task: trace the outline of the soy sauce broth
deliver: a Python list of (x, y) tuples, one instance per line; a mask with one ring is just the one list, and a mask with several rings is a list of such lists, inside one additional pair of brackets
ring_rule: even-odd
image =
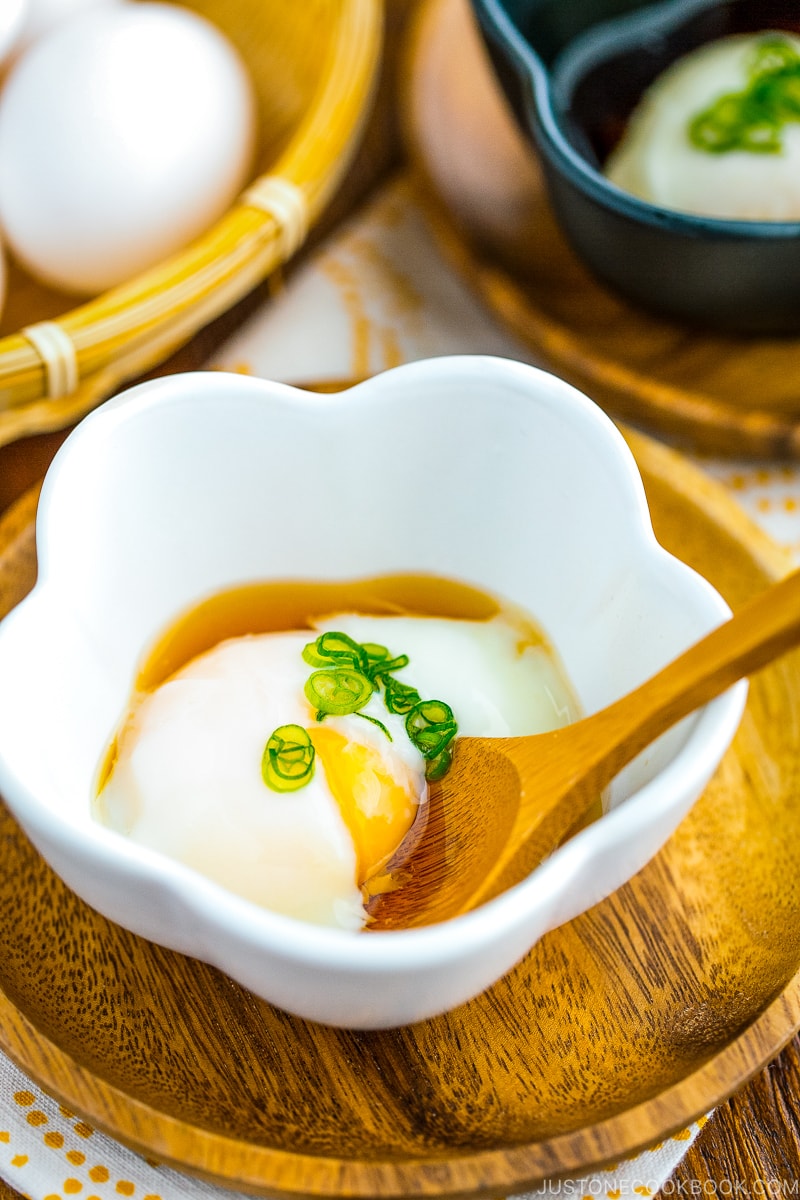
[(546, 641), (534, 621), (475, 587), (440, 577), (412, 574), (398, 574), (359, 580), (339, 581), (264, 581), (242, 584), (209, 596), (178, 616), (162, 633), (145, 656), (135, 683), (137, 691), (151, 690), (192, 659), (226, 639), (237, 636), (312, 628), (312, 619), (338, 612), (357, 612), (367, 615), (410, 615), (486, 621), (502, 611), (525, 625), (525, 634), (535, 643)]

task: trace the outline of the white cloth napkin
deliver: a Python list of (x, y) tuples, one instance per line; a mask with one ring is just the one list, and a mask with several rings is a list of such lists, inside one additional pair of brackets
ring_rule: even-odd
[[(398, 178), (298, 270), (282, 293), (263, 307), (229, 342), (208, 366), (297, 383), (358, 379), (413, 359), (452, 353), (496, 354), (533, 362), (530, 352), (502, 329), (441, 258), (416, 203), (411, 181)], [(49, 1098), (9, 1061), (0, 1057), (0, 1175), (14, 1188), (35, 1200), (74, 1196), (82, 1200), (201, 1200), (237, 1195), (151, 1163), (98, 1132)], [(701, 460), (699, 464), (727, 487), (773, 537), (800, 555), (800, 471), (795, 465)], [(702, 1120), (611, 1170), (541, 1186), (533, 1195), (615, 1200), (655, 1195), (666, 1183), (702, 1126)]]

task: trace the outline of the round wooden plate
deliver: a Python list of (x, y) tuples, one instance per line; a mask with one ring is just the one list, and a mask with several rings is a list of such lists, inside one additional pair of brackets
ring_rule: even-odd
[(564, 241), (553, 218), (533, 150), (523, 138), (498, 88), (466, 0), (422, 0), (408, 46), (402, 96), (406, 142), (426, 199), (432, 225), (446, 254), (499, 318), (553, 371), (580, 387), (616, 416), (680, 438), (687, 446), (723, 454), (800, 458), (800, 340), (735, 338), (694, 330), (654, 317), (617, 298), (592, 278)]
[[(482, 996), (450, 1015), (406, 1029), (365, 1033), (329, 1030), (273, 1009), (212, 968), (150, 944), (105, 921), (70, 893), (39, 857), (0, 805), (0, 884), (0, 1048), (74, 1112), (147, 1155), (235, 1188), (279, 1196), (391, 1197), (500, 1195), (562, 1173), (575, 1174), (658, 1141), (718, 1103), (773, 1057), (800, 1024), (800, 655), (793, 653), (755, 678), (738, 738), (706, 793), (658, 857), (615, 896), (543, 940), (511, 974)], [(709, 577), (734, 606), (784, 572), (789, 559), (751, 525), (722, 490), (669, 450), (632, 435), (660, 540)], [(35, 579), (34, 517), (36, 494), (31, 491), (0, 521), (0, 614), (10, 610)]]

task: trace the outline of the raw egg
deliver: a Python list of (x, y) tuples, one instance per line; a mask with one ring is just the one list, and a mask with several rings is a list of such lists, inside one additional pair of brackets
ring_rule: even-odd
[(213, 25), (191, 11), (163, 3), (122, 3), (90, 8), (59, 25), (35, 43), (11, 71), (0, 98), (0, 219), (9, 246), (28, 271), (53, 287), (89, 295), (117, 285), (166, 258), (206, 230), (226, 210), (247, 177), (254, 149), (255, 105), (251, 84), (237, 52)]
[(25, 51), (38, 39), (64, 21), (73, 18), (80, 12), (95, 5), (124, 3), (128, 0), (25, 0), (25, 12), (21, 27), (21, 31), (14, 48), (15, 56)]

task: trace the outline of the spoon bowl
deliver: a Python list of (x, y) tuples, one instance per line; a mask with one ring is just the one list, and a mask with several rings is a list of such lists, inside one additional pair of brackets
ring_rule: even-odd
[(373, 913), (377, 927), (415, 926), (446, 920), (487, 901), (525, 878), (564, 841), (621, 768), (672, 725), (746, 675), (766, 665), (800, 642), (800, 574), (798, 570), (754, 599), (747, 606), (629, 694), (590, 717), (544, 734), (512, 738), (465, 738), (458, 742), (452, 768), (438, 786), (434, 805), (440, 816), (414, 847), (414, 867), (406, 863), (410, 881), (420, 879), (405, 898), (402, 887), (379, 898)]

